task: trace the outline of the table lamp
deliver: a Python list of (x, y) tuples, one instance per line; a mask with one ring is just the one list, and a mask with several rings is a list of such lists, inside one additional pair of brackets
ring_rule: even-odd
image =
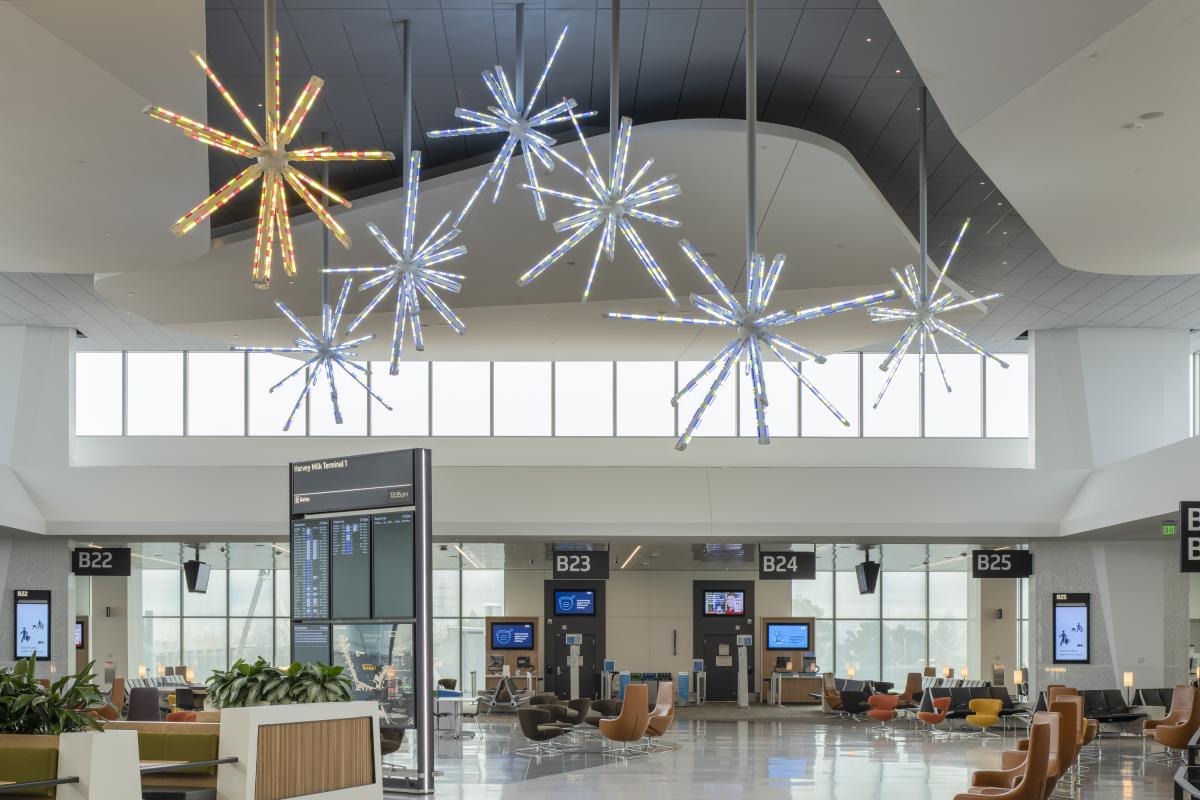
[(852, 680), (856, 674), (856, 668), (852, 665), (847, 666), (847, 677)]
[(965, 666), (961, 668), (961, 675), (962, 679), (966, 680), (969, 675), (969, 669)]
[(193, 668), (189, 667), (186, 669), (186, 673), (185, 677), (186, 681), (189, 685), (195, 685), (195, 673)]
[(1015, 669), (1013, 673), (1013, 681), (1015, 686), (1019, 686), (1023, 685), (1024, 681), (1024, 671), (1020, 669)]
[(161, 677), (165, 676), (165, 665), (161, 664), (161, 663), (156, 665), (156, 672), (157, 676), (161, 678)]
[(943, 669), (943, 678), (948, 679), (952, 677), (953, 671), (951, 667), (945, 666)]
[(1134, 672), (1123, 672), (1123, 685), (1126, 690), (1126, 702), (1129, 703), (1131, 699), (1131, 692), (1129, 691), (1134, 685)]
[(138, 665), (138, 677), (143, 680), (147, 674), (147, 667), (143, 664)]

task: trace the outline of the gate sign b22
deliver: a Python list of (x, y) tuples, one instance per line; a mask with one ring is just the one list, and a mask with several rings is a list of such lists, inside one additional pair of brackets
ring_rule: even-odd
[(971, 557), (972, 578), (1027, 578), (1033, 575), (1032, 552), (1025, 550), (973, 550)]
[(759, 580), (814, 580), (816, 576), (815, 565), (815, 553), (811, 552), (776, 551), (763, 551), (759, 550)]
[(553, 550), (553, 579), (593, 579), (606, 580), (609, 576), (609, 553), (604, 551), (558, 550)]
[(1181, 573), (1200, 572), (1200, 501), (1182, 501), (1180, 505), (1180, 521)]

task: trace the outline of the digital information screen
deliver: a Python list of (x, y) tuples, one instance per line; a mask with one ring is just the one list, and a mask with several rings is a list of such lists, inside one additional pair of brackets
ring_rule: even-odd
[(593, 590), (563, 591), (558, 589), (555, 593), (555, 610), (560, 615), (572, 615), (591, 616), (595, 614), (595, 595)]
[(17, 659), (26, 659), (32, 656), (39, 660), (48, 660), (50, 656), (50, 592), (42, 590), (15, 590), (15, 610), (14, 651)]
[(293, 623), (291, 633), (292, 660), (301, 663), (317, 662), (327, 665), (331, 664), (331, 634), (329, 625)]
[(704, 616), (741, 616), (745, 614), (744, 591), (706, 591), (704, 595), (704, 605), (703, 612)]
[(292, 597), (292, 619), (328, 619), (330, 614), (329, 593), (329, 520), (298, 520), (292, 522), (291, 551), (293, 592)]
[(371, 543), (370, 518), (366, 515), (333, 518), (330, 522), (330, 606), (332, 619), (365, 619), (371, 617)]
[(355, 700), (372, 700), (378, 702), (382, 711), (392, 724), (408, 728), (413, 726), (415, 711), (415, 659), (412, 623), (368, 623), (364, 624), (333, 624), (333, 665), (344, 667), (344, 674), (351, 680), (352, 694)]
[(799, 650), (806, 651), (811, 649), (810, 640), (810, 626), (806, 623), (768, 623), (766, 627), (767, 650)]
[(1089, 627), (1090, 595), (1083, 593), (1054, 594), (1054, 640), (1053, 645), (1054, 663), (1066, 663), (1085, 664), (1090, 662), (1090, 632)]
[(530, 650), (534, 648), (534, 636), (532, 623), (505, 623), (493, 622), (491, 632), (491, 645), (492, 649)]
[(414, 572), (414, 518), (413, 511), (375, 514), (371, 517), (373, 551), (372, 568), (373, 618), (411, 618), (415, 615), (413, 578)]

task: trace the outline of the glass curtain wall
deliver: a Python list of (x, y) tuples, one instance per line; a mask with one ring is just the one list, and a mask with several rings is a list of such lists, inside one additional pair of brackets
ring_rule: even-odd
[(504, 614), (504, 575), (503, 546), (494, 544), (457, 543), (434, 545), (433, 578), (433, 656), (435, 679), (451, 678), (457, 680), (460, 688), (471, 692), (471, 671), (476, 672), (476, 688), (483, 689), (486, 651), (484, 618)]
[(957, 675), (967, 663), (968, 643), (969, 561), (960, 555), (971, 548), (960, 545), (896, 545), (871, 548), (871, 558), (882, 565), (876, 594), (859, 595), (854, 567), (863, 561), (862, 551), (852, 545), (825, 545), (817, 548), (817, 580), (792, 582), (792, 615), (815, 617), (815, 655), (821, 670), (846, 676), (852, 668), (856, 677), (885, 680), (902, 686), (909, 672), (920, 672), (927, 666), (953, 668)]

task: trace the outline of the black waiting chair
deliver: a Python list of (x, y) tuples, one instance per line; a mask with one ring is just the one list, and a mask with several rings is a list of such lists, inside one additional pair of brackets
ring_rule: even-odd
[(553, 723), (551, 712), (542, 708), (526, 707), (517, 710), (519, 726), (523, 734), (532, 744), (527, 747), (516, 750), (515, 753), (528, 756), (559, 755), (564, 751), (546, 743), (564, 734), (564, 727)]
[(589, 710), (584, 716), (584, 722), (594, 727), (598, 728), (601, 719), (618, 717), (622, 707), (621, 701), (610, 699), (591, 701)]
[(843, 715), (856, 719), (861, 715), (866, 713), (869, 709), (869, 705), (866, 701), (866, 695), (861, 691), (846, 690), (841, 692), (842, 706), (840, 710)]
[(157, 689), (152, 687), (136, 687), (130, 690), (126, 717), (127, 721), (160, 721), (162, 717), (159, 701), (159, 693)]
[(193, 691), (189, 688), (180, 688), (175, 691), (176, 701), (175, 705), (178, 710), (189, 711), (196, 710), (195, 697)]
[(970, 689), (959, 687), (954, 687), (949, 689), (949, 695), (951, 699), (951, 704), (947, 716), (948, 719), (962, 719), (972, 713), (969, 708), (970, 701), (976, 698), (972, 698)]

